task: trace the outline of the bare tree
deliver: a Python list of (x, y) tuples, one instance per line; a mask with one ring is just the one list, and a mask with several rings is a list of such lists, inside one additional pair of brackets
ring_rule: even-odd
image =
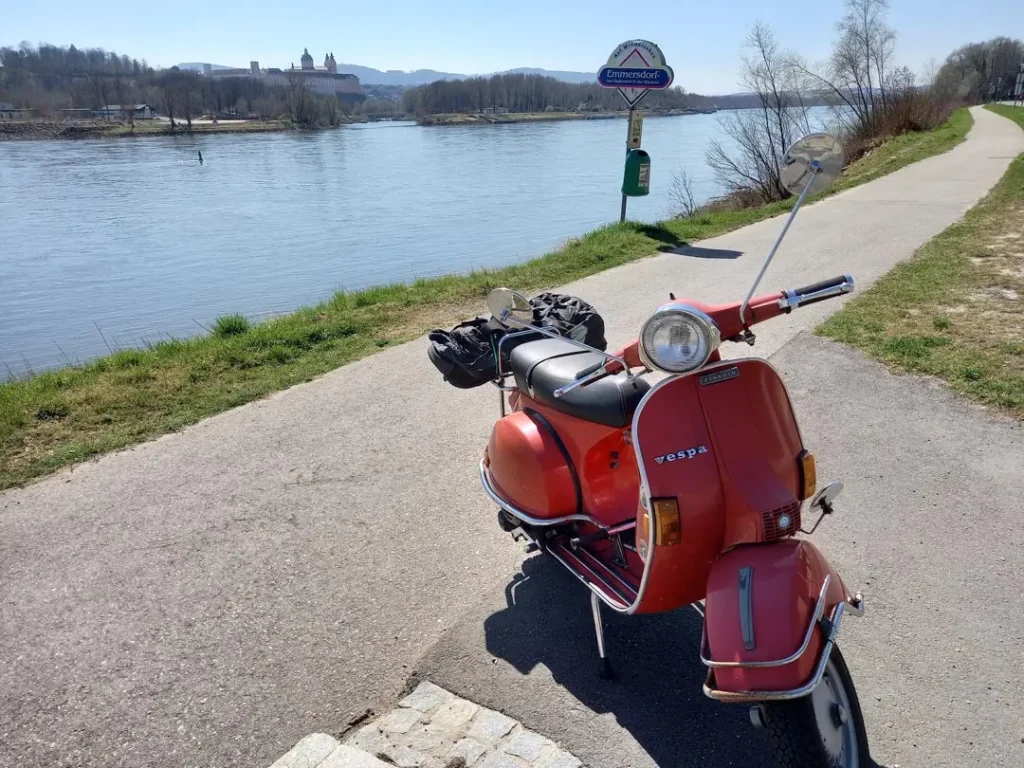
[(120, 60), (114, 59), (114, 82), (115, 92), (121, 114), (129, 124), (131, 131), (134, 131), (135, 126), (134, 94), (133, 82), (128, 78), (127, 73), (123, 71)]
[(692, 180), (684, 167), (672, 177), (669, 188), (669, 198), (672, 205), (672, 214), (679, 218), (688, 218), (694, 215), (699, 209), (693, 189)]
[(319, 109), (315, 98), (310, 92), (302, 75), (294, 74), (288, 76), (288, 86), (286, 90), (286, 104), (294, 125), (305, 128), (313, 127), (317, 125), (319, 117)]
[(322, 101), (323, 115), (328, 126), (337, 126), (339, 122), (339, 101), (335, 95), (330, 94)]
[(161, 105), (168, 117), (170, 122), (170, 126), (173, 132), (176, 126), (175, 119), (179, 98), (177, 79), (177, 68), (173, 68), (159, 77), (156, 83), (160, 98)]
[(787, 148), (801, 134), (809, 131), (806, 108), (796, 84), (790, 64), (791, 56), (781, 49), (770, 27), (759, 20), (752, 28), (745, 42), (752, 52), (744, 57), (741, 81), (745, 88), (756, 95), (759, 108), (730, 112), (719, 119), (720, 126), (736, 148), (732, 149), (717, 139), (710, 142), (705, 161), (715, 172), (719, 182), (731, 192), (752, 189), (766, 202), (791, 196), (781, 182), (782, 159)]
[(830, 59), (821, 67), (812, 67), (797, 56), (792, 59), (792, 67), (804, 77), (801, 88), (818, 92), (829, 103), (841, 107), (836, 114), (840, 121), (864, 137), (875, 135), (877, 131), (878, 106), (887, 103), (887, 72), (895, 47), (896, 34), (887, 23), (888, 0), (845, 0), (846, 14), (837, 25), (838, 36)]
[(935, 84), (936, 79), (939, 69), (938, 61), (935, 57), (931, 57), (924, 64), (918, 81), (922, 86), (930, 88)]

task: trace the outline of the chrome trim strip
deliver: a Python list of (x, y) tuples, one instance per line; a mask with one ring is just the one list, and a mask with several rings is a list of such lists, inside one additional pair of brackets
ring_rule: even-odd
[(753, 566), (745, 566), (738, 571), (738, 590), (739, 612), (744, 649), (750, 651), (755, 650), (756, 644), (754, 635), (752, 593)]
[(709, 670), (708, 677), (703, 686), (704, 694), (710, 698), (728, 703), (734, 703), (796, 699), (808, 695), (819, 683), (824, 673), (830, 657), (831, 651), (838, 633), (841, 619), (844, 612), (850, 605), (845, 602), (840, 602), (836, 606), (831, 618), (831, 629), (822, 650), (821, 656), (814, 673), (806, 684), (795, 689), (784, 691), (745, 691), (735, 692), (718, 690), (710, 687), (713, 676), (713, 670)]
[(485, 491), (495, 503), (510, 514), (528, 524), (540, 527), (558, 525), (573, 522), (588, 522), (603, 530), (608, 527), (597, 519), (585, 514), (579, 515), (575, 514), (556, 518), (538, 518), (521, 511), (497, 494), (490, 483), (487, 469), (482, 459), (479, 466), (481, 482)]
[[(631, 426), (632, 441), (640, 475), (640, 500), (650, 499), (649, 484), (640, 444), (640, 437), (638, 431), (639, 418), (645, 406), (660, 389), (683, 376), (674, 375), (657, 382), (643, 397), (634, 414)], [(655, 525), (649, 525), (647, 545), (647, 554), (644, 560), (644, 569), (635, 601), (620, 612), (632, 615), (638, 608), (646, 589), (651, 570), (651, 566), (655, 556), (655, 548), (654, 543)], [(638, 549), (641, 542), (637, 541)], [(649, 505), (643, 505), (646, 510)]]
[(709, 652), (706, 624), (702, 633), (700, 656), (702, 663), (711, 668), (725, 667), (730, 668), (761, 668), (785, 666), (792, 663), (800, 658), (808, 648), (818, 622), (824, 614), (825, 601), (831, 578), (830, 574), (825, 577), (814, 612), (811, 618), (802, 643), (794, 653), (784, 659), (764, 661), (736, 662), (712, 661), (706, 653), (706, 648)]

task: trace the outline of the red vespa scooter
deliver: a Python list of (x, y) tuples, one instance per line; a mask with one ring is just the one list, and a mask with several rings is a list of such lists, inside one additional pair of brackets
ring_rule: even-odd
[[(502, 416), (494, 427), (479, 470), (485, 491), (498, 506), (501, 527), (562, 564), (589, 588), (603, 673), (610, 676), (601, 620), (601, 603), (622, 614), (661, 612), (693, 604), (705, 619), (700, 659), (708, 668), (704, 694), (720, 701), (750, 703), (753, 724), (769, 729), (781, 765), (809, 767), (870, 765), (865, 727), (851, 677), (835, 640), (845, 614), (863, 615), (864, 599), (851, 593), (820, 551), (796, 532), (813, 533), (843, 487), (836, 481), (816, 492), (815, 459), (803, 444), (785, 385), (769, 362), (752, 357), (722, 361), (718, 350), (721, 340), (755, 343), (751, 326), (802, 306), (852, 292), (853, 279), (846, 275), (803, 288), (752, 297), (804, 198), (827, 187), (843, 167), (842, 147), (828, 134), (813, 134), (796, 141), (784, 158), (783, 182), (799, 198), (744, 301), (716, 306), (675, 299), (655, 310), (642, 327), (638, 340), (612, 355), (533, 325), (528, 299), (508, 289), (495, 289), (487, 300), (492, 314), (509, 329), (501, 345), (523, 332), (552, 336), (513, 347), (507, 372), (499, 371)], [(669, 374), (653, 386), (641, 376), (653, 370)], [(811, 529), (803, 530), (804, 515), (819, 514)]]

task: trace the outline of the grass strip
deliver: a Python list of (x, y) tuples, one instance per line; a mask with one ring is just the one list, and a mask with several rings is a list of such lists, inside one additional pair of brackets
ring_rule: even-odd
[[(997, 407), (1018, 418), (1024, 418), (1024, 205), (1024, 153), (1015, 159), (993, 190), (960, 220), (917, 250), (911, 259), (894, 268), (871, 288), (828, 319), (816, 330), (820, 335), (852, 345), (894, 369), (934, 375), (947, 383), (952, 389), (982, 403)], [(992, 104), (988, 109), (1016, 121), (1024, 129), (1024, 109)]]

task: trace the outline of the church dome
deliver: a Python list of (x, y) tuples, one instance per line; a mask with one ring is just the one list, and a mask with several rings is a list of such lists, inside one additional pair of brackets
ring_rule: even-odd
[(304, 70), (310, 69), (314, 69), (314, 64), (312, 56), (309, 54), (308, 49), (304, 49), (304, 52), (301, 58), (301, 68)]

